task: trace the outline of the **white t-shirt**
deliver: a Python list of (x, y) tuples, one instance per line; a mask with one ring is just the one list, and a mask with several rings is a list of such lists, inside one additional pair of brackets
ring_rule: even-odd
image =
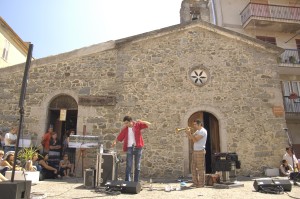
[(5, 140), (4, 138), (5, 142), (5, 146), (15, 146), (15, 143), (11, 144), (8, 140), (8, 139), (13, 140), (15, 140), (16, 142), (17, 136), (16, 134), (11, 134), (13, 133), (9, 132), (5, 134)]
[(205, 147), (207, 139), (207, 133), (206, 129), (202, 127), (201, 129), (196, 131), (195, 133), (196, 135), (200, 135), (203, 136), (201, 139), (194, 143), (194, 151), (199, 151), (205, 149)]
[[(286, 160), (289, 165), (293, 165), (293, 162), (291, 161), (293, 161), (291, 156), (287, 153), (283, 155), (283, 159)], [(295, 166), (298, 162), (298, 161), (295, 155), (293, 155), (294, 162), (294, 166), (293, 169)]]
[(128, 127), (128, 142), (127, 147), (132, 147), (133, 144), (135, 146), (136, 145), (135, 136), (132, 128), (130, 127)]

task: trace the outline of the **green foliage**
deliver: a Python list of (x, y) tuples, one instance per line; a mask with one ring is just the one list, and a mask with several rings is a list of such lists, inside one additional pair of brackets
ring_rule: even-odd
[(38, 152), (38, 148), (31, 146), (27, 148), (24, 148), (18, 152), (18, 157), (17, 155), (18, 159), (19, 159), (23, 162), (26, 162), (27, 160), (31, 160), (34, 155), (34, 154)]
[(296, 64), (296, 58), (294, 56), (290, 56), (289, 58), (289, 62), (294, 64), (295, 62)]

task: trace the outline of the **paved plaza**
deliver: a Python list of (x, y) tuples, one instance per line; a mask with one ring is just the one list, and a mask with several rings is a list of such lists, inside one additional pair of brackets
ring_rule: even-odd
[[(282, 194), (268, 194), (256, 192), (253, 186), (254, 179), (247, 177), (238, 177), (238, 182), (244, 186), (226, 189), (222, 189), (210, 187), (200, 188), (189, 188), (182, 190), (166, 192), (165, 187), (170, 185), (174, 189), (178, 188), (180, 184), (177, 180), (153, 179), (153, 191), (149, 190), (149, 181), (142, 181), (143, 190), (137, 194), (128, 194), (122, 193), (118, 195), (114, 195), (105, 193), (103, 188), (97, 189), (86, 189), (83, 185), (83, 178), (71, 178), (56, 180), (50, 180), (42, 181), (32, 185), (31, 190), (32, 199), (50, 198), (61, 199), (80, 199), (103, 198), (114, 198), (123, 199), (130, 198), (157, 199), (162, 198), (162, 199), (199, 198), (219, 199), (222, 198), (239, 199), (243, 198), (256, 199), (266, 199), (273, 198), (271, 199), (300, 198), (300, 186), (292, 185), (292, 189), (291, 192), (285, 192)], [(192, 184), (188, 182), (187, 185)]]

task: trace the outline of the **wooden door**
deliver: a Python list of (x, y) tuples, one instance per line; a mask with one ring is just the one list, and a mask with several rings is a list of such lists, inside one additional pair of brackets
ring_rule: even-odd
[[(199, 119), (203, 122), (203, 126), (207, 131), (208, 132), (206, 146), (206, 155), (205, 157), (206, 173), (213, 173), (214, 171), (215, 166), (214, 159), (214, 153), (216, 153), (220, 152), (220, 147), (219, 128), (219, 124), (217, 118), (211, 114), (207, 112), (197, 112), (193, 114), (192, 114), (188, 121), (188, 123), (189, 127), (193, 127), (193, 124), (194, 120)], [(191, 163), (192, 154), (193, 148), (193, 144), (190, 140), (189, 143), (189, 162)], [(190, 166), (189, 164), (189, 169), (191, 169)], [(195, 131), (194, 128), (193, 131)]]

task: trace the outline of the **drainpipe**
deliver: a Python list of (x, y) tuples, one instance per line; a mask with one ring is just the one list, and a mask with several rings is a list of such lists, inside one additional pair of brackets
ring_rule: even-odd
[(210, 1), (212, 9), (212, 10), (213, 24), (216, 25), (217, 25), (216, 19), (215, 8), (215, 1), (213, 0)]

